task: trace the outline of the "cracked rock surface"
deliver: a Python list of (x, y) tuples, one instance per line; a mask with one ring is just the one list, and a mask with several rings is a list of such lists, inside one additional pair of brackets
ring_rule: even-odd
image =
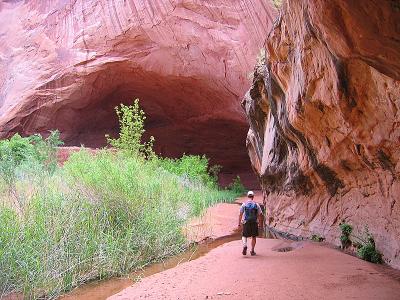
[(268, 224), (277, 230), (305, 237), (318, 234), (330, 241), (339, 244), (339, 224), (344, 221), (355, 227), (354, 234), (360, 236), (366, 225), (375, 239), (378, 250), (384, 254), (385, 261), (396, 268), (400, 268), (400, 162), (400, 28), (398, 22), (400, 18), (400, 5), (395, 1), (306, 1), (293, 0), (285, 3), (278, 19), (265, 44), (265, 61), (258, 64), (255, 69), (253, 84), (242, 103), (250, 124), (247, 140), (247, 146), (253, 167), (260, 178), (263, 190), (267, 196)]

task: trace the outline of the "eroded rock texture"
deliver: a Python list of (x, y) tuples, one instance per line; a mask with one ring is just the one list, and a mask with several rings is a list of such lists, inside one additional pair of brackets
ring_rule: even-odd
[(148, 118), (146, 125), (148, 134), (156, 136), (156, 151), (168, 156), (175, 156), (184, 153), (203, 153), (212, 158), (212, 162), (223, 165), (224, 169), (238, 172), (250, 167), (244, 143), (247, 127), (245, 118), (239, 104), (249, 84), (247, 76), (250, 72), (267, 33), (271, 28), (275, 10), (267, 1), (261, 0), (48, 0), (0, 1), (0, 136), (5, 137), (17, 132), (25, 134), (44, 133), (49, 129), (59, 129), (67, 145), (103, 146), (105, 142), (104, 133), (117, 133), (117, 123), (114, 108), (119, 102), (128, 103), (139, 97)]
[(250, 122), (247, 143), (253, 167), (259, 175), (267, 198), (268, 224), (281, 231), (308, 237), (315, 233), (339, 244), (339, 223), (345, 221), (355, 226), (355, 234), (359, 235), (367, 225), (386, 261), (393, 266), (400, 268), (400, 162), (400, 5), (398, 1), (291, 0), (284, 4), (281, 14), (266, 42), (266, 63), (256, 66), (253, 84), (242, 103)]

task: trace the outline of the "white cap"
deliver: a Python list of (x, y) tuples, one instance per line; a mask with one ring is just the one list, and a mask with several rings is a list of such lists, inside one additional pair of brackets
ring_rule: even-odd
[(252, 191), (248, 191), (247, 196), (250, 197), (254, 197), (254, 192)]

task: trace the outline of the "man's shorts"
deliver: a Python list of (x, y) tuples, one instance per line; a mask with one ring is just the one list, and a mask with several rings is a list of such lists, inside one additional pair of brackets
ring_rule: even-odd
[(258, 223), (256, 222), (247, 222), (243, 224), (243, 230), (242, 235), (245, 237), (254, 237), (258, 236)]

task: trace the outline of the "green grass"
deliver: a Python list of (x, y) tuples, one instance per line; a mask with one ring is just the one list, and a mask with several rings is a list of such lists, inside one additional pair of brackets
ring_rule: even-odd
[(182, 227), (191, 217), (200, 215), (206, 208), (218, 202), (234, 200), (242, 191), (240, 180), (234, 182), (231, 190), (218, 189), (216, 178), (219, 166), (209, 168), (208, 159), (203, 156), (184, 156), (179, 159), (164, 159), (156, 156), (152, 148), (154, 139), (143, 142), (145, 114), (140, 108), (138, 99), (130, 106), (122, 105), (116, 109), (120, 124), (120, 132), (118, 138), (107, 137), (108, 142), (117, 149), (111, 150), (102, 150), (94, 154), (83, 149), (70, 157), (63, 167), (57, 166), (55, 147), (62, 144), (57, 131), (51, 133), (47, 140), (38, 135), (25, 138), (16, 135), (8, 140), (0, 141), (0, 297), (15, 292), (22, 292), (26, 298), (54, 298), (72, 288), (90, 280), (124, 275), (148, 264), (183, 251), (189, 244), (184, 237)]
[[(0, 236), (0, 295), (16, 291), (22, 291), (28, 299), (45, 295), (51, 298), (91, 279), (122, 275), (150, 263), (175, 254), (185, 249), (187, 243), (182, 233), (182, 225), (191, 217), (199, 214), (207, 207), (217, 202), (233, 200), (237, 194), (231, 191), (218, 189), (189, 177), (185, 174), (177, 175), (163, 168), (163, 163), (156, 159), (148, 161), (142, 158), (127, 156), (122, 152), (100, 151), (96, 156), (84, 150), (72, 155), (62, 168), (58, 168), (52, 173), (46, 172), (43, 164), (26, 161), (18, 165), (15, 170), (14, 192), (10, 195), (6, 182), (1, 179)], [(17, 196), (18, 201), (11, 200)]]

